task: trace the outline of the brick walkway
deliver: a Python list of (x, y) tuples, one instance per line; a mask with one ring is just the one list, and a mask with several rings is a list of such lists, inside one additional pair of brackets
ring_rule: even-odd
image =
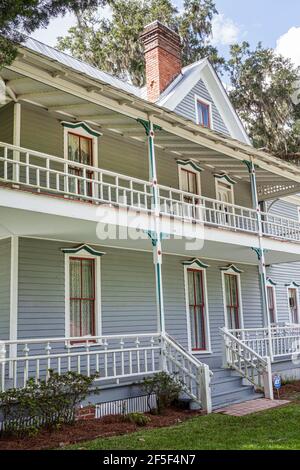
[(244, 416), (249, 414), (267, 410), (282, 406), (291, 403), (287, 400), (271, 400), (263, 398), (248, 401), (241, 403), (230, 405), (226, 407), (216, 410), (215, 413), (220, 413), (233, 416)]

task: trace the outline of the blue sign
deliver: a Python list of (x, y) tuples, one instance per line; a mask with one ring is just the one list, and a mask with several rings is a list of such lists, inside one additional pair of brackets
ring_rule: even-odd
[(276, 374), (273, 378), (273, 384), (275, 389), (278, 390), (280, 389), (282, 384), (281, 383), (281, 377), (277, 375)]

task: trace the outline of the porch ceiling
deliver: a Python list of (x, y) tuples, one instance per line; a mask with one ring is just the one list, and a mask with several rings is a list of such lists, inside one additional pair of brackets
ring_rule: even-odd
[(243, 161), (252, 157), (257, 165), (257, 177), (260, 199), (271, 199), (283, 195), (300, 192), (300, 169), (291, 164), (282, 161), (223, 135), (200, 127), (168, 110), (149, 103), (136, 96), (95, 79), (87, 78), (84, 74), (57, 63), (22, 47), (20, 54), (13, 65), (1, 71), (1, 75), (5, 82), (10, 99), (42, 107), (61, 120), (85, 121), (105, 133), (116, 133), (126, 138), (145, 143), (146, 139), (143, 127), (135, 121), (137, 117), (151, 119), (164, 129), (156, 133), (155, 144), (161, 151), (171, 153), (179, 158), (191, 159), (216, 172), (225, 170), (232, 178), (249, 181), (248, 171)]

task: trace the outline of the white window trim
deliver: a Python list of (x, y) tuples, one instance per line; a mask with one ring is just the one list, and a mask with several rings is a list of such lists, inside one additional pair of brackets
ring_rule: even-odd
[(290, 284), (286, 286), (287, 298), (288, 312), (289, 318), (289, 322), (293, 324), (290, 310), (289, 299), (289, 289), (295, 289), (296, 291), (297, 304), (298, 320), (300, 325), (300, 315), (299, 292), (299, 288), (295, 285), (292, 283), (290, 283)]
[(83, 128), (84, 127), (79, 126), (74, 128), (70, 128), (66, 126), (63, 126), (64, 132), (64, 159), (68, 160), (68, 135), (69, 133), (92, 139), (92, 155), (93, 161), (91, 166), (98, 168), (98, 137), (93, 135)]
[(240, 329), (244, 329), (244, 319), (243, 310), (242, 297), (241, 282), (241, 278), (240, 273), (236, 273), (232, 268), (227, 269), (229, 270), (221, 270), (222, 280), (223, 304), (224, 312), (224, 316), (225, 326), (228, 330), (229, 329), (227, 316), (226, 299), (225, 280), (225, 275), (227, 274), (231, 274), (237, 276), (238, 291), (239, 301), (240, 326)]
[[(277, 307), (276, 289), (276, 286), (273, 284), (272, 283), (270, 279), (267, 279), (267, 280), (266, 284), (267, 288), (271, 288), (273, 289), (273, 293), (274, 309), (274, 320), (276, 324), (278, 322)], [(268, 319), (271, 320), (271, 318)]]
[(191, 172), (196, 175), (197, 181), (197, 188), (198, 192), (196, 193), (191, 193), (189, 194), (194, 194), (200, 196), (201, 194), (201, 183), (200, 170), (195, 170), (195, 168), (190, 163), (183, 165), (185, 164), (182, 164), (178, 163), (178, 172), (179, 188), (181, 191), (188, 192), (183, 190), (182, 171), (181, 172), (182, 169)]
[(212, 110), (212, 103), (204, 98), (203, 98), (200, 96), (195, 94), (194, 97), (195, 111), (196, 119), (196, 123), (197, 125), (201, 125), (199, 119), (198, 107), (197, 105), (198, 101), (202, 102), (203, 104), (208, 105), (209, 109), (210, 129), (214, 129), (213, 115)]
[[(209, 319), (208, 298), (207, 288), (206, 269), (201, 267), (196, 263), (192, 263), (194, 264), (184, 266), (184, 276), (185, 292), (186, 314), (187, 329), (188, 345), (188, 349), (191, 354), (196, 355), (203, 355), (212, 354), (211, 345), (211, 340)], [(192, 351), (191, 329), (189, 307), (189, 300), (188, 277), (188, 270), (190, 269), (202, 271), (203, 275), (204, 300), (205, 302), (205, 325), (207, 344), (207, 349), (204, 351)]]
[[(83, 249), (78, 252), (74, 253), (65, 253), (65, 337), (68, 338), (70, 337), (70, 258), (74, 257), (83, 258), (93, 259), (95, 263), (95, 294), (96, 298), (95, 303), (95, 332), (96, 336), (102, 336), (102, 326), (101, 303), (101, 261), (100, 256), (95, 256), (90, 254), (86, 252), (87, 251)], [(80, 347), (80, 343), (76, 343), (75, 347)], [(83, 339), (89, 337), (82, 337)]]
[[(232, 201), (231, 204), (235, 205), (234, 188), (234, 184), (229, 182), (225, 179), (223, 178), (219, 178), (215, 177), (215, 190), (216, 198), (217, 200), (218, 193), (218, 189), (219, 183), (222, 183), (228, 185), (230, 188)], [(220, 202), (222, 202), (221, 200)]]

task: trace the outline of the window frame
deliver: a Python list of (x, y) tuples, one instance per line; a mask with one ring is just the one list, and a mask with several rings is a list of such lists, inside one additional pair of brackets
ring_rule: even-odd
[(291, 314), (289, 300), (289, 291), (290, 289), (294, 289), (296, 292), (297, 309), (298, 323), (296, 323), (297, 325), (300, 324), (300, 312), (299, 307), (300, 309), (299, 300), (299, 288), (293, 283), (292, 283), (287, 286), (287, 302), (288, 308), (289, 320), (291, 324), (294, 324), (291, 317)]
[[(195, 94), (194, 98), (195, 106), (196, 120), (196, 124), (201, 126), (207, 129), (213, 129), (213, 122), (212, 107), (212, 103), (204, 98), (199, 96)], [(208, 108), (209, 124), (209, 126), (206, 126), (201, 123), (199, 119), (199, 114), (198, 103), (200, 103)]]
[(77, 136), (86, 138), (92, 141), (91, 148), (92, 156), (92, 162), (90, 166), (98, 168), (98, 139), (101, 134), (97, 135), (94, 134), (92, 129), (88, 131), (89, 127), (84, 123), (78, 123), (77, 125), (73, 123), (63, 123), (64, 137), (63, 135), (64, 143), (64, 159), (68, 161), (68, 137), (70, 133)]
[[(73, 258), (90, 259), (94, 259), (94, 281), (95, 285), (94, 320), (94, 331), (96, 337), (102, 335), (102, 325), (101, 302), (101, 265), (100, 256), (96, 256), (89, 253), (83, 249), (75, 253), (65, 253), (65, 337), (70, 339), (70, 260)], [(83, 343), (92, 336), (83, 336), (82, 344)], [(74, 346), (80, 346), (81, 342), (79, 339)]]
[[(218, 201), (220, 200), (216, 198), (218, 197), (218, 188), (220, 184), (227, 185), (229, 190), (230, 190), (232, 202), (229, 204), (235, 204), (234, 184), (229, 181), (224, 177), (215, 177), (215, 188), (216, 200)], [(223, 201), (219, 201), (221, 202), (223, 203)]]
[[(207, 287), (206, 268), (202, 268), (195, 262), (191, 264), (184, 265), (184, 282), (185, 292), (186, 314), (187, 333), (188, 345), (188, 349), (191, 354), (196, 355), (203, 355), (212, 354), (211, 345), (211, 338), (209, 318), (208, 296)], [(192, 335), (190, 318), (189, 303), (189, 293), (188, 272), (191, 271), (198, 271), (202, 272), (202, 277), (204, 305), (204, 317), (205, 327), (206, 349), (204, 350), (192, 349)]]
[(236, 272), (233, 268), (229, 268), (221, 271), (222, 279), (222, 285), (223, 301), (224, 313), (225, 327), (228, 329), (232, 329), (228, 327), (227, 309), (226, 292), (226, 288), (225, 275), (232, 275), (236, 276), (238, 291), (239, 313), (239, 318), (240, 322), (239, 329), (244, 329), (244, 324), (243, 305), (242, 300), (241, 277), (241, 272)]
[[(268, 291), (268, 289), (272, 289), (273, 302), (274, 306), (273, 305), (274, 315), (274, 322), (272, 322), (276, 324), (278, 322), (277, 309), (276, 287), (277, 286), (269, 279), (267, 279), (266, 287)], [(267, 297), (268, 302), (268, 306), (269, 318), (270, 324), (272, 324), (271, 319), (269, 307), (269, 298)]]
[(192, 163), (182, 164), (183, 163), (178, 163), (178, 174), (179, 188), (180, 190), (188, 193), (188, 191), (184, 190), (183, 187), (182, 170), (187, 172), (192, 173), (196, 176), (197, 192), (198, 193), (190, 193), (191, 195), (200, 196), (201, 196), (201, 178), (200, 176), (201, 170), (197, 170), (193, 167)]

